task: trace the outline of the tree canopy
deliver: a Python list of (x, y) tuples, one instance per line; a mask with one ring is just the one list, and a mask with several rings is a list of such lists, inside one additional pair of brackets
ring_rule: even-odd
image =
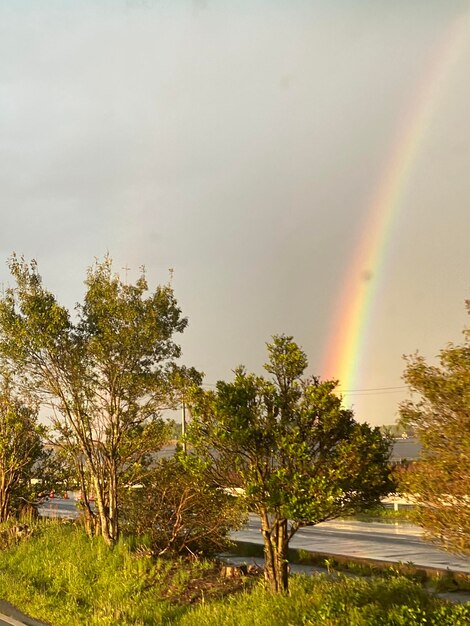
[[(423, 445), (418, 461), (405, 473), (404, 488), (412, 492), (419, 503), (418, 518), (429, 538), (437, 541), (450, 550), (470, 555), (470, 327), (463, 330), (464, 340), (460, 345), (450, 344), (440, 351), (437, 364), (430, 364), (419, 354), (407, 356), (404, 379), (417, 399), (402, 403), (400, 411), (403, 424), (411, 427)], [(467, 308), (470, 314), (470, 301), (467, 301)]]
[(270, 378), (247, 373), (243, 367), (237, 368), (233, 382), (218, 381), (216, 391), (196, 391), (192, 405), (193, 418), (189, 436), (193, 451), (204, 459), (213, 480), (222, 488), (242, 488), (247, 508), (259, 515), (264, 542), (267, 581), (273, 590), (280, 591), (288, 589), (287, 550), (289, 542), (299, 528), (363, 510), (377, 503), (392, 487), (388, 464), (390, 445), (377, 429), (355, 421), (351, 410), (343, 408), (341, 398), (335, 393), (336, 381), (321, 381), (315, 377), (303, 377), (308, 364), (306, 355), (288, 335), (275, 336), (268, 346), (269, 361), (265, 366)]
[[(89, 268), (85, 282), (86, 291), (83, 303), (77, 304), (73, 316), (44, 286), (35, 261), (29, 263), (13, 254), (9, 266), (17, 286), (7, 289), (0, 301), (0, 352), (3, 359), (25, 387), (33, 391), (40, 404), (49, 408), (52, 429), (50, 434), (76, 465), (89, 515), (107, 542), (113, 543), (119, 536), (118, 486), (129, 479), (129, 473), (141, 465), (147, 455), (159, 449), (168, 433), (159, 411), (172, 403), (172, 379), (177, 368), (175, 361), (180, 355), (180, 348), (173, 340), (174, 333), (182, 333), (188, 321), (182, 316), (170, 285), (160, 285), (150, 294), (144, 271), (134, 284), (124, 283), (112, 270), (112, 260), (108, 257)], [(88, 477), (96, 500), (97, 515), (87, 501)]]
[(0, 384), (0, 522), (7, 520), (12, 513), (17, 513), (21, 510), (22, 506), (31, 504), (31, 478), (34, 464), (41, 460), (43, 451), (41, 438), (42, 430), (38, 423), (38, 415), (37, 408), (18, 396), (13, 389), (8, 376), (2, 376)]

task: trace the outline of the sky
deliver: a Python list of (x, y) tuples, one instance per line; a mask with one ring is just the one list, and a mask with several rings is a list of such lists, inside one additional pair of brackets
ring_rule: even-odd
[[(405, 355), (418, 351), (431, 360), (450, 341), (459, 342), (468, 318), (463, 301), (470, 296), (470, 175), (470, 80), (470, 5), (467, 0), (310, 0), (249, 0), (108, 0), (92, 1), (0, 0), (0, 283), (10, 285), (7, 261), (12, 252), (37, 260), (44, 282), (68, 308), (83, 298), (86, 268), (109, 252), (122, 279), (135, 280), (144, 265), (151, 288), (172, 278), (176, 298), (190, 324), (181, 338), (184, 363), (204, 371), (207, 385), (229, 378), (239, 363), (261, 374), (268, 340), (276, 333), (292, 335), (308, 354), (310, 374), (340, 378), (345, 405), (353, 408), (357, 419), (374, 425), (394, 423), (399, 402), (410, 397), (402, 379)], [(362, 292), (361, 331), (349, 324), (349, 298)], [(348, 328), (357, 339), (346, 363), (341, 331)], [(342, 367), (331, 356), (343, 350)], [(383, 217), (383, 226), (374, 226), (374, 217)]]

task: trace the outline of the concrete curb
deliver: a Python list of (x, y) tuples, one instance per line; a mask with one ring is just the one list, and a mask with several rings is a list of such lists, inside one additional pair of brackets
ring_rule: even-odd
[(0, 599), (0, 619), (12, 626), (50, 626), (49, 624), (37, 620), (21, 612), (15, 607), (8, 602)]

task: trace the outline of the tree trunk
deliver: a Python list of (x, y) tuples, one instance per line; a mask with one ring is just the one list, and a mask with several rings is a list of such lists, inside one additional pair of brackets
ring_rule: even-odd
[(96, 514), (92, 509), (89, 499), (88, 488), (88, 483), (85, 474), (85, 469), (82, 463), (78, 462), (76, 464), (79, 479), (79, 483), (81, 491), (84, 510), (84, 522), (85, 530), (88, 536), (91, 537), (97, 534), (97, 528), (98, 522)]
[(9, 494), (7, 490), (2, 490), (0, 493), (0, 523), (7, 521), (9, 514)]
[(8, 519), (10, 512), (10, 500), (12, 484), (11, 477), (7, 473), (2, 470), (0, 474), (1, 478), (0, 483), (0, 522), (4, 522)]
[(117, 488), (117, 481), (116, 476), (113, 477), (111, 471), (109, 479), (109, 483), (105, 485), (97, 476), (93, 476), (93, 481), (96, 493), (96, 503), (100, 525), (100, 532), (107, 544), (111, 545), (117, 542), (119, 535), (118, 505)]
[(100, 534), (108, 545), (110, 545), (114, 543), (112, 535), (110, 532), (108, 509), (106, 502), (104, 490), (104, 486), (98, 476), (92, 476), (93, 483), (95, 491), (95, 500), (98, 511), (99, 526)]
[(120, 531), (119, 526), (118, 492), (118, 475), (116, 461), (113, 460), (109, 474), (108, 497), (109, 508), (108, 506), (109, 527), (110, 533), (115, 543), (119, 538)]
[(287, 519), (282, 519), (277, 522), (276, 563), (276, 569), (280, 590), (284, 593), (288, 593), (288, 561), (287, 557), (288, 545), (288, 534)]
[(260, 513), (264, 544), (265, 570), (265, 579), (271, 591), (278, 593), (288, 593), (288, 562), (287, 558), (288, 542), (288, 536), (287, 519), (277, 519), (270, 523), (269, 517), (266, 511)]
[(266, 583), (273, 592), (277, 592), (278, 588), (276, 576), (275, 559), (275, 546), (273, 546), (272, 537), (272, 533), (268, 516), (265, 511), (261, 516), (262, 531), (264, 543), (264, 551), (265, 563), (264, 572)]

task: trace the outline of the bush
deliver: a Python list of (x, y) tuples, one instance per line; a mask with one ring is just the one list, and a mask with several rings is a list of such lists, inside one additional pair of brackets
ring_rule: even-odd
[(139, 488), (129, 489), (123, 496), (123, 528), (127, 533), (147, 538), (155, 555), (172, 554), (212, 555), (225, 549), (230, 545), (228, 534), (243, 524), (245, 518), (240, 504), (236, 498), (209, 484), (195, 462), (190, 459), (183, 461), (176, 457), (159, 462)]

